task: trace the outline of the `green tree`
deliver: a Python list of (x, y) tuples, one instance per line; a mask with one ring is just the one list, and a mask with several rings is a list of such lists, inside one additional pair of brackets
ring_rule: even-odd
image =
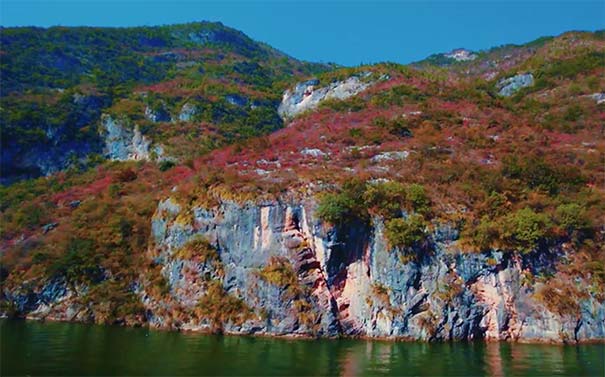
[(558, 225), (559, 225), (570, 235), (577, 231), (583, 231), (591, 227), (590, 220), (587, 218), (585, 209), (577, 203), (569, 203), (567, 204), (562, 204), (557, 207), (555, 213), (555, 219)]
[(410, 247), (421, 243), (426, 240), (426, 229), (427, 225), (424, 219), (421, 215), (415, 214), (410, 216), (406, 219), (402, 218), (397, 218), (389, 220), (385, 223), (385, 235), (391, 247), (403, 248)]
[(539, 244), (539, 242), (546, 238), (551, 232), (552, 223), (548, 216), (542, 213), (537, 213), (530, 208), (526, 208), (519, 210), (508, 216), (506, 220), (505, 233), (506, 238), (513, 246), (518, 248), (523, 253), (527, 253), (535, 249)]

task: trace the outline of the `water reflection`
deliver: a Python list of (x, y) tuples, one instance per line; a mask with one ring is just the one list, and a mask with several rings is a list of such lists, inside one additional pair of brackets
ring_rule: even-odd
[(501, 353), (501, 349), (499, 343), (487, 343), (485, 348), (486, 354), (485, 358), (486, 362), (486, 370), (488, 375), (495, 377), (499, 377), (504, 376)]
[(2, 321), (0, 325), (0, 375), (268, 375), (331, 375), (335, 376), (388, 375), (425, 375), (432, 376), (451, 375), (472, 376), (543, 375), (604, 375), (603, 357), (604, 345), (572, 346), (527, 345), (500, 343), (476, 344), (456, 343), (438, 344), (348, 340), (280, 340), (267, 338), (206, 336), (194, 334), (58, 323), (42, 323), (17, 321)]

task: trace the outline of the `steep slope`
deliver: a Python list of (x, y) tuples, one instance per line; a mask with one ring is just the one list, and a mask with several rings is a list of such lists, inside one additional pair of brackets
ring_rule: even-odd
[[(434, 340), (454, 339), (567, 342), (603, 341), (605, 337), (605, 261), (602, 218), (605, 213), (603, 186), (605, 143), (601, 137), (605, 110), (600, 94), (605, 92), (603, 57), (605, 42), (601, 33), (569, 33), (546, 42), (514, 64), (495, 68), (494, 74), (459, 74), (455, 70), (414, 68), (390, 64), (336, 70), (308, 78), (284, 91), (281, 105), (286, 127), (270, 134), (216, 150), (163, 171), (148, 161), (106, 163), (83, 174), (66, 173), (3, 188), (3, 311), (10, 315), (104, 323), (147, 324), (154, 327), (281, 335), (364, 336)], [(502, 81), (531, 74), (533, 83), (502, 93)]]
[[(0, 33), (2, 90), (0, 101), (2, 140), (2, 182), (48, 174), (70, 167), (92, 166), (104, 157), (121, 160), (131, 158), (185, 160), (224, 143), (274, 130), (282, 126), (275, 109), (285, 81), (328, 69), (328, 66), (300, 62), (219, 23), (202, 22), (175, 26), (129, 28), (3, 28)], [(142, 134), (135, 139), (135, 125)], [(102, 119), (104, 112), (111, 116)]]

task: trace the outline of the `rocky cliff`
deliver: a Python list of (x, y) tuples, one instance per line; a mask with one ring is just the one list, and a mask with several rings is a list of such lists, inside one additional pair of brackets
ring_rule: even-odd
[[(208, 52), (225, 34), (193, 33), (187, 27), (178, 35), (205, 48), (187, 53), (178, 46), (141, 53), (140, 60), (177, 58), (170, 81), (136, 81), (129, 87), (46, 89), (42, 98), (24, 92), (1, 103), (2, 159), (21, 167), (9, 173), (10, 180), (54, 172), (51, 163), (79, 168), (0, 188), (0, 315), (231, 333), (300, 336), (360, 336), (396, 339), (584, 342), (605, 340), (605, 242), (602, 158), (605, 148), (602, 136), (605, 40), (602, 33), (572, 33), (535, 45), (497, 49), (437, 71), (430, 61), (423, 71), (390, 63), (324, 72), (293, 60), (286, 68), (284, 59), (256, 60)], [(73, 149), (69, 161), (53, 159)], [(287, 84), (300, 82), (281, 95)]]
[(155, 160), (163, 158), (163, 148), (159, 145), (152, 145), (152, 141), (148, 138), (143, 136), (138, 126), (133, 129), (127, 125), (127, 121), (115, 118), (109, 115), (105, 114), (101, 118), (102, 128), (101, 136), (102, 134), (105, 144), (105, 154), (109, 159), (121, 161), (130, 160)]
[[(152, 242), (148, 254), (149, 262), (158, 267), (165, 283), (163, 295), (152, 294), (153, 286), (145, 274), (131, 287), (145, 307), (145, 318), (133, 319), (133, 323), (148, 322), (152, 327), (248, 334), (303, 336), (363, 336), (381, 338), (431, 340), (498, 340), (532, 342), (575, 342), (602, 341), (605, 336), (605, 304), (589, 294), (570, 309), (556, 310), (544, 297), (542, 283), (528, 279), (529, 272), (553, 273), (559, 260), (565, 259), (565, 246), (560, 246), (523, 255), (493, 250), (482, 253), (468, 253), (458, 245), (458, 232), (447, 224), (433, 223), (428, 245), (418, 250), (415, 259), (404, 258), (398, 250), (389, 248), (383, 234), (384, 226), (379, 218), (372, 219), (371, 225), (356, 223), (336, 227), (323, 224), (315, 215), (315, 202), (311, 199), (238, 204), (227, 200), (210, 209), (196, 206), (187, 208), (170, 198), (160, 202), (152, 221)], [(96, 320), (77, 297), (88, 288), (68, 286), (60, 281), (52, 281), (38, 292), (4, 291), (5, 297), (31, 318), (47, 318), (63, 320)]]
[(317, 108), (322, 101), (332, 99), (342, 100), (353, 96), (363, 91), (372, 85), (371, 76), (371, 72), (367, 72), (359, 76), (353, 76), (341, 81), (335, 81), (326, 86), (320, 86), (320, 80), (314, 79), (299, 83), (292, 89), (288, 89), (283, 95), (278, 111), (279, 115), (285, 119), (290, 119), (306, 111)]

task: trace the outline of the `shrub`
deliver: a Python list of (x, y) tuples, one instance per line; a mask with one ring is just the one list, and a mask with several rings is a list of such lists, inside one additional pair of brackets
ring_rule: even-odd
[(559, 225), (570, 235), (576, 231), (584, 231), (591, 227), (590, 221), (586, 215), (586, 210), (577, 203), (570, 203), (568, 204), (562, 204), (557, 207), (555, 213), (555, 219), (558, 225)]
[(407, 102), (416, 102), (424, 100), (427, 97), (415, 87), (404, 85), (400, 85), (380, 92), (376, 94), (371, 98), (371, 102), (373, 105), (385, 108), (392, 106), (400, 106)]
[(290, 262), (286, 258), (280, 257), (271, 257), (268, 264), (260, 271), (260, 277), (264, 280), (274, 285), (282, 287), (286, 287), (297, 283), (297, 276)]
[(334, 225), (343, 224), (355, 220), (368, 221), (370, 213), (381, 216), (385, 219), (400, 217), (404, 208), (411, 212), (413, 211), (423, 214), (430, 212), (430, 202), (423, 186), (416, 184), (405, 186), (400, 183), (392, 181), (382, 183), (368, 184), (358, 181), (344, 183), (342, 190), (337, 193), (329, 193), (321, 195), (318, 211), (319, 218)]
[(208, 240), (199, 235), (192, 238), (174, 253), (174, 257), (187, 260), (194, 260), (202, 264), (209, 264), (212, 268), (217, 276), (222, 278), (224, 275), (224, 268), (218, 252), (214, 246), (208, 242)]
[(401, 216), (401, 210), (406, 200), (406, 195), (407, 195), (405, 186), (397, 182), (390, 181), (385, 183), (371, 184), (369, 185), (364, 193), (364, 200), (368, 208), (374, 213), (387, 219)]
[(115, 176), (115, 180), (118, 182), (129, 182), (135, 180), (137, 177), (137, 173), (131, 168), (125, 168), (118, 171)]
[(280, 257), (271, 257), (268, 264), (258, 273), (261, 279), (269, 283), (282, 288), (286, 290), (289, 298), (294, 298), (302, 292), (298, 281), (298, 277), (291, 263), (286, 258)]
[(329, 99), (322, 102), (319, 106), (320, 109), (326, 108), (331, 109), (338, 112), (355, 112), (363, 110), (366, 106), (365, 102), (361, 97), (357, 96), (353, 96), (345, 100), (333, 99)]
[(212, 327), (212, 332), (222, 332), (223, 324), (231, 322), (237, 325), (241, 325), (245, 321), (251, 317), (251, 310), (245, 302), (239, 298), (228, 294), (223, 287), (221, 282), (215, 280), (208, 283), (206, 294), (200, 300), (196, 308), (196, 313), (199, 318), (209, 321)]
[(46, 209), (40, 205), (33, 203), (27, 203), (22, 207), (18, 209), (15, 215), (15, 222), (19, 227), (23, 227), (32, 228), (44, 222), (48, 217)]
[(520, 180), (526, 184), (528, 188), (541, 190), (553, 195), (563, 190), (572, 191), (577, 191), (587, 180), (580, 174), (577, 169), (560, 167), (556, 167), (548, 163), (542, 157), (530, 157), (520, 161), (517, 156), (503, 158), (502, 175), (507, 178)]
[(366, 188), (366, 183), (358, 180), (354, 180), (344, 184), (341, 191), (337, 193), (329, 193), (323, 194), (320, 198), (317, 214), (320, 219), (334, 225), (341, 225), (355, 220), (368, 221), (368, 214), (364, 204), (363, 196)]
[(353, 137), (354, 138), (359, 138), (363, 136), (363, 132), (362, 129), (358, 128), (351, 128), (349, 131), (349, 136)]
[(583, 114), (583, 109), (579, 105), (575, 104), (568, 107), (563, 116), (563, 119), (568, 122), (574, 122), (578, 120)]
[(175, 166), (175, 164), (173, 161), (169, 160), (162, 160), (159, 164), (158, 166), (160, 170), (161, 171), (163, 172), (168, 170)]
[(326, 193), (321, 196), (317, 213), (319, 218), (322, 220), (332, 224), (339, 224), (345, 222), (346, 220), (353, 211), (354, 203), (348, 196), (337, 193)]
[(385, 224), (385, 235), (390, 246), (403, 249), (409, 247), (420, 244), (426, 240), (426, 229), (427, 225), (423, 217), (419, 215), (410, 215), (407, 219), (399, 218), (388, 220)]
[(509, 211), (509, 205), (508, 198), (503, 194), (493, 191), (492, 191), (481, 206), (481, 211), (489, 217), (495, 218), (496, 216), (500, 216), (504, 214)]
[(495, 246), (500, 238), (500, 230), (501, 225), (494, 221), (488, 216), (483, 216), (478, 223), (474, 223), (468, 224), (462, 234), (462, 238), (466, 240), (479, 251), (487, 250)]
[(386, 129), (390, 134), (401, 137), (411, 137), (412, 133), (408, 125), (408, 121), (402, 118), (398, 118), (389, 120), (383, 117), (378, 117), (372, 122), (375, 126)]
[(126, 282), (120, 281), (106, 280), (99, 284), (91, 286), (90, 290), (80, 299), (81, 303), (92, 310), (94, 314), (95, 322), (103, 324), (110, 324), (123, 322), (127, 324), (140, 323), (144, 321), (145, 308), (138, 295), (134, 293)]
[(579, 303), (581, 299), (586, 297), (585, 293), (579, 291), (574, 287), (568, 284), (561, 284), (558, 280), (553, 280), (547, 283), (549, 284), (544, 286), (536, 293), (536, 297), (544, 303), (551, 312), (557, 313), (563, 316), (571, 316), (576, 317), (580, 315), (580, 311), (581, 309)]
[(423, 186), (418, 184), (412, 184), (407, 187), (406, 200), (410, 203), (413, 210), (420, 213), (424, 214), (430, 212), (430, 201), (426, 194), (425, 190)]
[(71, 283), (90, 283), (99, 280), (102, 276), (102, 270), (99, 264), (102, 257), (96, 252), (94, 242), (89, 239), (72, 238), (67, 245), (65, 253), (55, 260), (55, 262), (48, 267), (47, 275), (52, 276), (64, 276), (67, 281)]
[(523, 253), (527, 253), (533, 250), (538, 246), (540, 241), (544, 240), (550, 233), (552, 224), (548, 216), (544, 214), (535, 212), (530, 208), (527, 207), (517, 211), (507, 217), (505, 227), (505, 237), (513, 246), (518, 248)]

